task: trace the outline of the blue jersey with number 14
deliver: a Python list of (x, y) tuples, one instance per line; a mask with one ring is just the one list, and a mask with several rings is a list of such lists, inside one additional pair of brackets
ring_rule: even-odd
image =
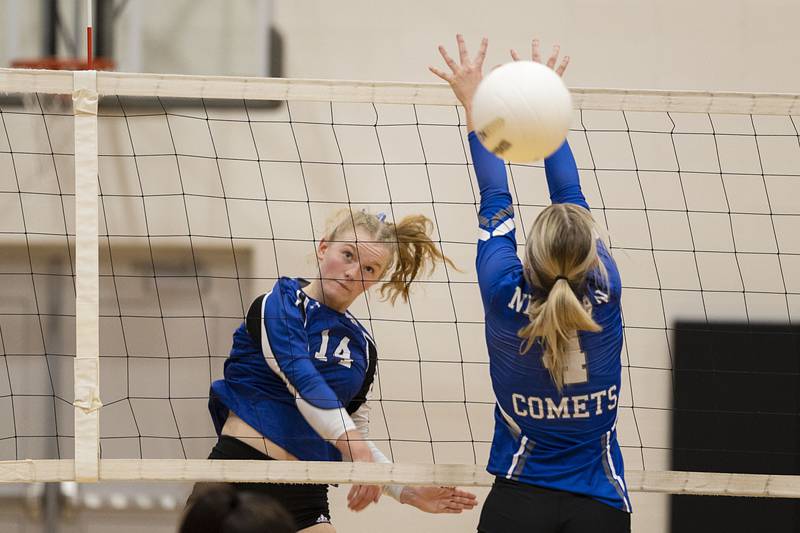
[[(485, 313), (485, 331), (490, 362), (490, 373), (496, 399), (495, 428), (488, 468), (490, 473), (524, 483), (588, 496), (629, 513), (631, 506), (623, 475), (623, 463), (616, 432), (621, 378), (622, 327), (620, 302), (621, 284), (618, 269), (606, 246), (598, 239), (598, 252), (607, 272), (607, 282), (599, 271), (592, 272), (578, 297), (588, 299), (593, 308), (592, 318), (603, 328), (599, 333), (578, 332), (569, 351), (563, 389), (559, 391), (542, 362), (542, 346), (537, 342), (525, 353), (521, 353), (522, 340), (517, 332), (529, 323), (526, 307), (538, 296), (537, 289), (527, 282), (517, 252), (513, 207), (504, 164), (482, 146), (473, 132), (468, 137), (481, 195), (479, 219), (480, 233), (477, 256), (477, 272)], [(576, 164), (566, 142), (556, 153), (544, 162), (552, 203), (573, 203), (588, 209), (588, 205), (581, 191)]]
[(221, 432), (230, 410), (261, 434), (301, 460), (341, 460), (341, 453), (331, 443), (354, 426), (351, 416), (363, 406), (375, 375), (377, 351), (370, 334), (350, 313), (340, 313), (307, 296), (303, 291), (306, 281), (292, 278), (280, 278), (270, 293), (258, 297), (250, 307), (246, 319), (234, 333), (232, 349), (224, 367), (224, 379), (212, 383), (209, 406), (217, 433)]

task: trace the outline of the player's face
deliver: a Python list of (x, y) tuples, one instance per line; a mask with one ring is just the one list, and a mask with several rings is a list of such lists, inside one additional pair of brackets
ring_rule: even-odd
[(321, 286), (324, 302), (328, 306), (343, 312), (360, 295), (380, 280), (388, 265), (390, 254), (389, 248), (384, 244), (371, 242), (374, 238), (362, 228), (357, 228), (355, 236), (351, 230), (338, 235), (335, 242), (322, 241), (317, 250), (321, 279)]

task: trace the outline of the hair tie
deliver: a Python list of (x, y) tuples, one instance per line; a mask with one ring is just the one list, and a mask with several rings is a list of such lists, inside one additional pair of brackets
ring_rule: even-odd
[(554, 278), (554, 283), (561, 279), (566, 280), (569, 284), (569, 279), (565, 276), (561, 275), (559, 275)]
[(386, 219), (386, 213), (381, 212), (376, 215), (379, 221), (379, 222), (384, 223)]

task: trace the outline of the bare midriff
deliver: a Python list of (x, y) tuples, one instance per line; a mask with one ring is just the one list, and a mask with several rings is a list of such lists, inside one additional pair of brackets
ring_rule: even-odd
[(234, 412), (230, 411), (222, 430), (223, 435), (234, 437), (275, 460), (299, 460), (294, 456), (281, 447), (262, 435), (256, 430), (236, 415)]

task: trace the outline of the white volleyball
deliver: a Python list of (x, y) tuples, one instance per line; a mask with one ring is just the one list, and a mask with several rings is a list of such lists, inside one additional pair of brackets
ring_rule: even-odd
[(562, 145), (567, 135), (572, 116), (572, 101), (568, 90), (560, 77), (550, 68), (532, 61), (515, 61), (503, 65), (495, 69), (484, 78), (477, 89), (473, 99), (472, 110), (475, 131), (482, 144), (490, 151), (505, 160), (519, 163), (540, 160), (550, 155)]

